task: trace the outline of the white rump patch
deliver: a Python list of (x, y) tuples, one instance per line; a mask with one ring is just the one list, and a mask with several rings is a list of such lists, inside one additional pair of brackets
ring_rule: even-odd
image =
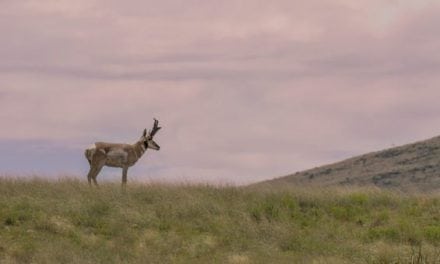
[(96, 153), (97, 150), (103, 153), (103, 154), (107, 154), (105, 152), (105, 150), (101, 149), (97, 149), (96, 144), (91, 144), (88, 149), (89, 150), (93, 153), (91, 154), (93, 157), (94, 153)]

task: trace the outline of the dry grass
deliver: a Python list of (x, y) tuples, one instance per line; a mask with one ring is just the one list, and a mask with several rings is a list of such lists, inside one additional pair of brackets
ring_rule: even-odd
[(0, 183), (0, 263), (440, 263), (440, 197), (433, 195), (407, 195), (373, 189), (346, 190), (342, 189), (297, 188), (271, 189), (264, 187), (241, 188), (235, 187), (144, 185), (132, 183), (124, 193), (118, 184), (106, 184), (97, 189), (88, 187), (85, 183), (71, 180), (55, 181), (2, 179)]
[(407, 192), (435, 192), (439, 193), (440, 185), (440, 137), (436, 137), (431, 139), (419, 142), (351, 158), (337, 163), (316, 168), (266, 182), (264, 184), (277, 186), (292, 185), (339, 186), (377, 186), (383, 188), (399, 190), (403, 190)]

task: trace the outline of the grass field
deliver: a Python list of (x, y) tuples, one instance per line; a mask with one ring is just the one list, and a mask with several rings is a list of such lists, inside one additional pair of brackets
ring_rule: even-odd
[(256, 187), (173, 186), (130, 184), (124, 193), (118, 184), (103, 184), (99, 189), (91, 188), (83, 182), (72, 180), (49, 181), (1, 179), (0, 184), (0, 263), (440, 263), (440, 197), (436, 195), (408, 195), (372, 189), (345, 190), (341, 189), (272, 189)]

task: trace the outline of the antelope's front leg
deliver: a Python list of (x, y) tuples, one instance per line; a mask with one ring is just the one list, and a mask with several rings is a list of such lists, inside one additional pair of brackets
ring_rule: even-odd
[(127, 182), (127, 177), (128, 167), (124, 167), (122, 171), (122, 185), (125, 186)]

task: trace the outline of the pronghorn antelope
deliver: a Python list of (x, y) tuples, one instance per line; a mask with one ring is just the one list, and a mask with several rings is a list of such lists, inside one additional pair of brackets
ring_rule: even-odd
[(159, 124), (158, 120), (154, 119), (154, 124), (152, 130), (147, 133), (147, 130), (145, 129), (140, 139), (134, 144), (125, 144), (113, 143), (97, 142), (85, 150), (85, 155), (90, 165), (90, 169), (88, 175), (87, 174), (89, 185), (93, 181), (96, 186), (97, 184), (96, 178), (103, 166), (115, 167), (122, 168), (122, 184), (125, 185), (127, 181), (127, 174), (128, 168), (134, 165), (149, 148), (155, 150), (160, 150), (160, 146), (153, 140), (155, 134), (162, 128), (157, 125)]

